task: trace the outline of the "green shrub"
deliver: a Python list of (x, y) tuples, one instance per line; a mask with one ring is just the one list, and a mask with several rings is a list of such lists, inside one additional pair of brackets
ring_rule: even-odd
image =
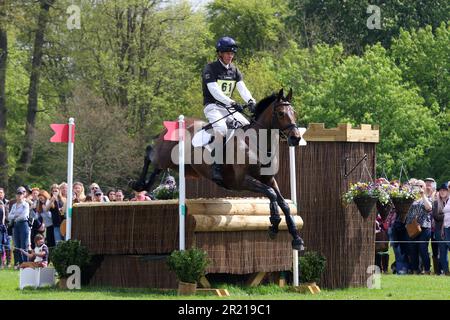
[(169, 269), (175, 272), (178, 280), (182, 282), (193, 283), (197, 282), (205, 273), (206, 268), (209, 263), (207, 254), (204, 250), (193, 248), (192, 249), (180, 251), (177, 250), (172, 252), (172, 253), (168, 258), (167, 262)]
[(60, 241), (57, 246), (51, 251), (50, 258), (60, 278), (65, 278), (68, 276), (67, 271), (68, 266), (73, 265), (79, 266), (81, 270), (90, 263), (90, 257), (87, 248), (81, 245), (81, 241), (77, 240)]
[(317, 252), (311, 251), (306, 253), (299, 258), (299, 264), (300, 282), (302, 283), (319, 282), (321, 275), (325, 269), (326, 263), (326, 258), (321, 254)]
[(179, 191), (175, 188), (169, 188), (164, 186), (160, 186), (153, 191), (153, 196), (154, 194), (155, 199), (160, 200), (165, 200), (178, 198), (179, 194)]

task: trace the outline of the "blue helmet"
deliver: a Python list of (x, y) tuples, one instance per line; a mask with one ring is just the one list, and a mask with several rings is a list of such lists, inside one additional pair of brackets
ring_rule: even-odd
[(238, 47), (235, 40), (230, 37), (228, 37), (227, 36), (219, 39), (216, 45), (216, 50), (219, 52), (232, 52), (236, 53)]

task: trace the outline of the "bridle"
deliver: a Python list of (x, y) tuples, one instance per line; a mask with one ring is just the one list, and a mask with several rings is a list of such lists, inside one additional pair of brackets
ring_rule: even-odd
[[(292, 130), (297, 129), (298, 129), (298, 127), (296, 123), (292, 123), (282, 128), (278, 127), (280, 126), (275, 126), (275, 123), (279, 124), (279, 123), (276, 119), (277, 117), (276, 112), (276, 108), (280, 106), (286, 107), (284, 106), (286, 106), (294, 113), (292, 106), (289, 102), (285, 101), (282, 101), (277, 104), (274, 104), (273, 109), (272, 118), (272, 122), (271, 127), (274, 128), (279, 129), (280, 133), (280, 137), (287, 140)], [(288, 130), (287, 132), (286, 134), (286, 130)]]

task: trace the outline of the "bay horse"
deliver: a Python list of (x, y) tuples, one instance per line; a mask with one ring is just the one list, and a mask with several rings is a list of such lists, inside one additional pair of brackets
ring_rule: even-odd
[[(303, 241), (299, 235), (293, 219), (291, 215), (289, 206), (283, 197), (273, 175), (261, 175), (262, 165), (259, 161), (255, 164), (243, 163), (245, 164), (227, 163), (223, 166), (223, 187), (232, 190), (242, 191), (246, 190), (262, 194), (270, 199), (270, 219), (269, 236), (272, 240), (276, 237), (281, 219), (278, 209), (278, 205), (284, 213), (289, 232), (293, 238), (292, 243), (292, 249), (303, 250)], [(292, 93), (292, 88), (285, 98), (283, 94), (283, 88), (277, 93), (263, 99), (257, 104), (252, 122), (243, 128), (244, 132), (250, 129), (254, 130), (258, 133), (267, 134), (274, 129), (278, 129), (281, 136), (285, 138), (290, 146), (297, 146), (301, 138), (300, 132), (296, 124), (295, 113), (291, 105)], [(171, 161), (171, 150), (179, 143), (175, 141), (165, 141), (163, 138), (167, 131), (165, 128), (159, 135), (153, 147), (148, 145), (144, 161), (144, 166), (139, 179), (129, 184), (136, 191), (150, 190), (157, 177), (162, 171), (170, 168), (175, 170), (179, 167)], [(186, 177), (204, 177), (211, 180), (211, 164), (206, 164), (203, 160), (202, 164), (185, 164), (185, 171)], [(194, 124), (207, 125), (204, 121), (187, 118), (185, 123), (187, 132), (194, 136)], [(148, 180), (146, 180), (148, 170), (150, 163), (155, 167)], [(270, 150), (271, 137), (266, 140), (268, 145), (266, 150)], [(239, 142), (244, 145), (249, 144), (246, 139)], [(192, 153), (194, 148), (190, 148)]]

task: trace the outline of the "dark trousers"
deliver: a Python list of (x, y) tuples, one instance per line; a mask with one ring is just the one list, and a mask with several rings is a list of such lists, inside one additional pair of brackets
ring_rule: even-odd
[(53, 226), (48, 226), (50, 227), (46, 227), (46, 236), (47, 246), (50, 248), (55, 246), (54, 228)]
[(389, 254), (387, 253), (376, 253), (375, 256), (375, 265), (376, 265), (380, 268), (381, 272), (385, 273), (388, 272), (389, 262)]
[(420, 272), (419, 265), (419, 255), (423, 265), (424, 271), (429, 272), (430, 270), (430, 259), (428, 249), (429, 241), (431, 237), (431, 232), (430, 228), (422, 228), (422, 232), (415, 238), (410, 240), (410, 246), (411, 265), (411, 269), (416, 272)]
[[(409, 252), (408, 243), (404, 242), (409, 240), (409, 238), (404, 224), (399, 221), (395, 221), (392, 230), (392, 245), (394, 250), (396, 267), (397, 274), (407, 274), (408, 270), (410, 269), (409, 264)], [(396, 242), (400, 240), (402, 242)]]

